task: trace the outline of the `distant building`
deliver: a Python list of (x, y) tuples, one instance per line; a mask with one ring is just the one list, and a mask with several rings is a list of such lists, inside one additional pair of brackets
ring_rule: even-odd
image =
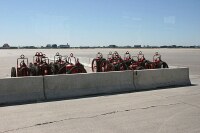
[(70, 48), (70, 45), (68, 43), (65, 45), (59, 45), (59, 48)]
[(141, 45), (134, 45), (134, 48), (141, 48)]
[(10, 48), (10, 47), (6, 42), (3, 46), (3, 48)]

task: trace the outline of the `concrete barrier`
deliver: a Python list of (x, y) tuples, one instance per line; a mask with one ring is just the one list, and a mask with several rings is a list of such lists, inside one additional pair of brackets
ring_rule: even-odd
[(189, 68), (170, 68), (168, 69), (161, 69), (149, 70), (145, 70), (139, 71), (141, 70), (135, 71), (134, 72), (134, 76), (133, 80), (136, 88), (136, 90), (145, 90), (159, 88), (167, 87), (172, 86), (182, 86), (191, 85), (191, 83), (189, 77)]
[(100, 94), (105, 94), (121, 92), (133, 91), (135, 88), (133, 82), (133, 71), (126, 71), (122, 72), (118, 72), (100, 73), (77, 74), (70, 75), (66, 75), (46, 76), (44, 77), (45, 91), (46, 98), (49, 100), (54, 99), (58, 99), (76, 97), (89, 95)]
[(0, 79), (0, 104), (1, 104), (20, 103), (32, 101), (44, 100), (43, 83), (43, 77), (22, 77), (20, 78), (12, 78)]
[(32, 101), (39, 101), (47, 99), (48, 100), (68, 98), (85, 96), (89, 95), (108, 94), (125, 92), (139, 90), (145, 90), (159, 88), (174, 86), (183, 86), (191, 84), (189, 77), (189, 68), (170, 68), (168, 69), (164, 69), (129, 71), (118, 72), (98, 73), (79, 74), (65, 75), (55, 75), (40, 77), (28, 77), (14, 78), (0, 79), (0, 104), (20, 103)]

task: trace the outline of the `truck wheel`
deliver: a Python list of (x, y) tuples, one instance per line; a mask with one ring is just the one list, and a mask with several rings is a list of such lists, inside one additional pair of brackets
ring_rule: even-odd
[(160, 68), (169, 68), (166, 62), (160, 62), (158, 66)]
[(16, 69), (17, 68), (13, 67), (11, 69), (11, 77), (16, 77)]

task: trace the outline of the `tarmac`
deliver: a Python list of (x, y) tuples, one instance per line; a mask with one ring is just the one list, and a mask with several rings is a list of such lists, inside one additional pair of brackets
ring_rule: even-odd
[(11, 69), (12, 67), (16, 67), (17, 63), (17, 58), (19, 58), (21, 54), (24, 54), (28, 59), (29, 63), (34, 61), (33, 60), (33, 56), (34, 56), (36, 52), (40, 52), (45, 53), (47, 57), (49, 57), (51, 63), (53, 61), (54, 57), (54, 56), (58, 51), (62, 56), (68, 55), (68, 57), (70, 53), (73, 53), (75, 57), (78, 57), (80, 62), (84, 64), (88, 73), (92, 72), (91, 71), (91, 67), (92, 59), (95, 58), (97, 53), (100, 52), (103, 54), (104, 58), (107, 58), (107, 53), (116, 51), (123, 57), (125, 52), (129, 51), (131, 55), (131, 56), (135, 56), (140, 52), (138, 51), (142, 51), (147, 60), (153, 61), (153, 55), (157, 52), (161, 54), (162, 56), (162, 60), (166, 62), (169, 66), (188, 67), (189, 67), (190, 71), (190, 74), (194, 75), (192, 74), (200, 73), (200, 59), (199, 61), (200, 53), (200, 49), (0, 49), (0, 61), (1, 59), (0, 66), (0, 78), (10, 77), (11, 75)]
[(193, 133), (200, 133), (200, 89), (199, 85), (200, 81), (200, 75), (190, 75), (192, 86), (169, 88), (165, 88), (156, 90), (137, 92), (120, 94), (83, 98), (59, 101), (39, 103), (1, 107), (0, 108), (0, 133), (58, 133), (69, 132), (81, 133), (85, 132), (90, 133), (109, 133), (113, 132), (118, 133), (124, 132), (131, 133)]
[[(162, 88), (162, 89), (121, 94), (98, 96), (83, 98), (67, 100), (47, 102), (10, 106), (0, 107), (0, 133), (61, 133), (66, 132), (85, 133), (113, 133), (111, 132), (118, 133), (124, 132), (129, 133), (200, 133), (200, 73), (199, 60), (200, 50), (192, 49), (142, 49), (142, 50), (146, 57), (152, 57), (155, 51), (157, 51), (162, 54), (163, 59), (171, 66), (185, 66), (190, 68), (190, 79), (193, 86)], [(31, 61), (33, 55), (37, 50), (2, 50), (0, 58), (2, 62), (0, 65), (0, 78), (10, 77), (10, 69), (12, 66), (16, 66), (16, 58), (22, 53), (27, 56)], [(90, 50), (74, 50), (70, 49), (68, 50), (59, 50), (60, 54), (70, 53), (71, 51), (79, 57), (95, 58), (94, 57), (98, 50), (105, 55), (113, 49), (104, 50), (98, 49)], [(56, 51), (54, 50), (43, 51), (52, 58)], [(131, 50), (131, 53), (138, 53), (139, 49)], [(116, 50), (120, 53), (123, 53), (128, 50), (124, 49), (122, 50)]]

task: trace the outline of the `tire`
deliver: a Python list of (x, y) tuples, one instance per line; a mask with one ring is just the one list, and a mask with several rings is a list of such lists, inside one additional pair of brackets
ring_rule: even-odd
[[(57, 74), (65, 74), (66, 72), (66, 64), (64, 64), (58, 69), (59, 68), (55, 68), (59, 70), (55, 70), (57, 71)], [(56, 67), (56, 66), (55, 65), (55, 67)]]
[(39, 71), (35, 69), (37, 69), (35, 65), (31, 63), (29, 65), (29, 70), (30, 76), (37, 76), (37, 72), (35, 71)]
[(104, 60), (100, 62), (100, 72), (105, 72), (106, 70), (106, 62), (107, 64), (106, 60)]
[(114, 71), (115, 69), (114, 65), (112, 65), (109, 61), (103, 60), (102, 60), (100, 64), (100, 68), (101, 72), (103, 72)]
[(36, 71), (34, 66), (32, 66), (29, 68), (30, 72), (30, 76), (36, 76)]
[(87, 73), (86, 69), (84, 68), (82, 68), (81, 73)]
[(127, 67), (128, 70), (130, 68), (128, 67), (132, 64), (133, 60), (132, 59), (130, 60), (125, 62), (125, 63)]
[(120, 63), (117, 67), (117, 71), (122, 71), (127, 70), (127, 67), (125, 63)]
[(50, 65), (51, 69), (51, 73), (54, 74), (54, 75), (59, 73), (59, 70), (57, 64), (52, 64)]
[(38, 66), (34, 66), (35, 70), (35, 76), (39, 76), (40, 75), (40, 71)]
[(16, 69), (17, 68), (13, 67), (11, 69), (11, 77), (16, 77)]
[(161, 62), (158, 64), (158, 68), (169, 68), (166, 62)]
[(97, 61), (98, 60), (94, 59), (92, 61), (92, 72), (97, 72), (98, 70)]
[(145, 69), (154, 69), (155, 68), (155, 64), (153, 62), (147, 61), (145, 64)]
[(68, 74), (83, 73), (87, 73), (85, 69), (81, 67), (76, 67), (76, 66), (72, 68), (68, 71)]

